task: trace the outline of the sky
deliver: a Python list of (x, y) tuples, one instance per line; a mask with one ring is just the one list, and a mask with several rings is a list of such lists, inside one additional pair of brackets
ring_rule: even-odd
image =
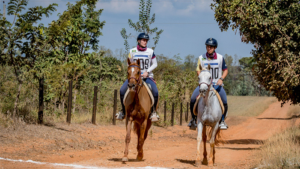
[[(165, 56), (172, 57), (179, 54), (183, 58), (188, 55), (194, 55), (197, 57), (206, 52), (205, 45), (206, 38), (215, 38), (218, 42), (217, 52), (223, 55), (227, 54), (232, 56), (237, 55), (239, 58), (251, 56), (251, 50), (254, 49), (254, 45), (241, 42), (241, 38), (238, 32), (232, 31), (232, 29), (222, 33), (214, 17), (214, 12), (209, 5), (214, 2), (211, 0), (152, 0), (151, 14), (155, 13), (156, 17), (155, 23), (151, 24), (151, 28), (156, 27), (164, 31), (161, 35), (157, 46), (154, 52), (157, 55), (163, 54)], [(128, 26), (128, 19), (130, 19), (134, 22), (138, 22), (139, 6), (139, 0), (99, 0), (96, 6), (99, 9), (104, 9), (99, 19), (106, 22), (102, 30), (103, 36), (99, 36), (99, 46), (104, 46), (114, 51), (117, 49), (125, 49), (124, 45), (124, 41), (120, 33), (121, 29), (124, 28), (134, 36), (129, 41), (131, 47), (136, 46), (136, 37), (138, 33)], [(48, 19), (45, 16), (41, 22), (45, 24), (51, 23), (52, 20), (57, 20), (58, 18), (57, 14), (62, 12), (67, 9), (66, 4), (69, 2), (75, 4), (76, 0), (29, 0), (28, 7), (41, 6), (45, 7), (50, 4), (54, 3), (58, 4), (57, 11), (53, 12)], [(3, 11), (3, 3), (0, 3), (1, 14)], [(13, 21), (13, 16), (7, 16), (8, 20)], [(5, 0), (6, 8), (8, 5), (9, 0)], [(151, 41), (150, 41), (148, 46), (152, 46)]]

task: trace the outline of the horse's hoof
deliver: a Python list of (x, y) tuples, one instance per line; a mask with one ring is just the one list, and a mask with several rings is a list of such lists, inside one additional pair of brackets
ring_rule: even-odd
[(202, 162), (203, 165), (208, 165), (208, 162), (206, 158), (204, 158)]
[(143, 160), (143, 156), (137, 156), (136, 160), (138, 161), (142, 161)]
[(200, 167), (201, 166), (201, 162), (200, 161), (196, 161), (195, 164), (196, 167)]
[(128, 158), (127, 157), (123, 157), (122, 160), (122, 162), (128, 162)]
[(212, 160), (208, 162), (208, 166), (212, 167), (213, 165), (214, 167), (214, 164)]

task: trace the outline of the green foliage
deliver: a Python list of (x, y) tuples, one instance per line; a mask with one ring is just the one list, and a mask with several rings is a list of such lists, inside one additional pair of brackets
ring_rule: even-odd
[(226, 31), (230, 27), (234, 30), (239, 30), (243, 41), (247, 43), (253, 43), (256, 49), (252, 52), (256, 63), (253, 69), (254, 74), (259, 83), (263, 85), (268, 90), (273, 91), (275, 96), (284, 103), (290, 101), (294, 104), (300, 103), (300, 56), (299, 58), (300, 50), (299, 46), (300, 36), (300, 19), (299, 21), (300, 6), (299, 1), (293, 0), (284, 0), (280, 1), (276, 0), (264, 0), (258, 1), (248, 0), (244, 1), (240, 0), (230, 0), (226, 1), (214, 0), (215, 3), (211, 5), (215, 12), (215, 17), (222, 31)]
[[(155, 22), (155, 14), (151, 15), (152, 0), (147, 0), (147, 2), (143, 1), (145, 0), (140, 0), (139, 9), (140, 9), (139, 14), (139, 22), (138, 20), (135, 24), (131, 19), (128, 19), (128, 21), (129, 27), (134, 29), (134, 31), (141, 33), (143, 32), (148, 34), (150, 35), (154, 34), (157, 36), (153, 37), (154, 42), (154, 46), (152, 47), (153, 51), (158, 43), (160, 36), (163, 31), (162, 29), (160, 30), (159, 31), (157, 27), (153, 28), (149, 28), (151, 27), (149, 26)], [(130, 48), (127, 39), (132, 36), (129, 33), (127, 36), (127, 32), (125, 28), (124, 27), (121, 31), (121, 35), (123, 38), (126, 51), (129, 51)]]

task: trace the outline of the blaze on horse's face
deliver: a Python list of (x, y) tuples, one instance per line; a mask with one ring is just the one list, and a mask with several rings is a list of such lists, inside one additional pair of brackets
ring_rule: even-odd
[(128, 74), (128, 87), (131, 91), (135, 91), (135, 89), (139, 83), (141, 79), (140, 74), (141, 73), (140, 70), (140, 62), (139, 58), (136, 62), (131, 62), (131, 61), (128, 57), (128, 66), (129, 64), (127, 72)]
[(208, 68), (206, 69), (207, 68), (202, 68), (202, 67), (200, 64), (199, 67), (201, 72), (200, 73), (198, 77), (199, 87), (199, 92), (201, 96), (205, 96), (207, 91), (208, 91), (209, 88), (212, 81), (211, 82), (212, 78), (211, 80), (212, 76), (211, 78), (210, 68), (211, 68), (209, 64), (208, 63)]

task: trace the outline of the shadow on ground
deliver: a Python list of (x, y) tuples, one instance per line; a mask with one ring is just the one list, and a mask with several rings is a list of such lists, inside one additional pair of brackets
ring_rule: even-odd
[(183, 163), (193, 165), (195, 165), (195, 160), (190, 160), (180, 159), (176, 159), (177, 161)]
[(53, 124), (51, 123), (45, 123), (44, 126), (53, 128), (59, 130), (65, 131), (68, 132), (72, 132), (68, 130), (63, 128), (57, 127)]
[(253, 139), (237, 139), (233, 140), (225, 140), (225, 143), (223, 144), (254, 144), (259, 145), (264, 143), (264, 142), (263, 140)]
[[(107, 160), (117, 162), (122, 162), (122, 158), (112, 158)], [(128, 162), (141, 162), (146, 161), (144, 159), (140, 161), (139, 161), (135, 159), (128, 159)]]
[(240, 148), (226, 147), (215, 147), (218, 149), (223, 149), (236, 150), (260, 150), (260, 148)]
[(291, 120), (296, 118), (300, 118), (300, 115), (294, 115), (288, 118), (256, 118), (258, 119), (262, 120), (260, 119), (274, 120)]

